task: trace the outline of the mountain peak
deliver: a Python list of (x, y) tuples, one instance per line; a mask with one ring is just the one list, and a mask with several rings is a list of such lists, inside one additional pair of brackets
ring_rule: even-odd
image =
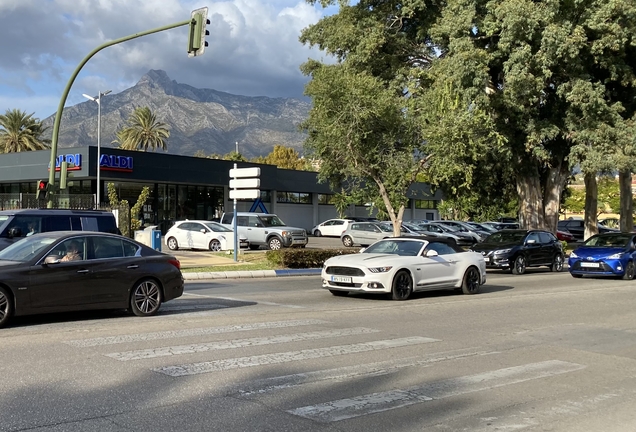
[(162, 87), (170, 86), (177, 83), (171, 80), (165, 71), (161, 70), (151, 70), (142, 77), (136, 85), (147, 84), (153, 84), (158, 85)]

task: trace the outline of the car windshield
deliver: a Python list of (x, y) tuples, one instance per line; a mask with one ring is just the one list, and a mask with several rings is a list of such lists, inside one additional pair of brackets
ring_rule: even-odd
[(438, 226), (441, 230), (445, 232), (449, 232), (454, 233), (452, 232), (457, 232), (458, 230), (456, 227), (450, 226), (443, 224), (437, 224), (434, 226)]
[(375, 243), (364, 250), (363, 253), (372, 253), (391, 254), (403, 256), (417, 256), (426, 244), (426, 242), (403, 240), (394, 240), (383, 240)]
[(207, 222), (205, 225), (211, 230), (215, 232), (232, 232), (232, 230), (218, 223), (214, 222)]
[(512, 232), (500, 232), (494, 233), (486, 238), (487, 243), (518, 243), (522, 241), (525, 237), (527, 233), (524, 231), (514, 231)]
[(626, 247), (632, 236), (631, 234), (614, 234), (612, 235), (600, 235), (594, 236), (587, 240), (583, 245), (590, 247)]
[(260, 216), (260, 218), (265, 226), (268, 227), (285, 226), (285, 224), (278, 216), (274, 215), (263, 215), (265, 216)]
[(16, 242), (6, 248), (0, 252), (0, 260), (23, 262), (29, 261), (44, 250), (49, 248), (51, 244), (56, 241), (56, 237), (40, 236), (35, 237), (27, 237)]
[(381, 231), (386, 232), (393, 232), (393, 226), (390, 224), (377, 224)]

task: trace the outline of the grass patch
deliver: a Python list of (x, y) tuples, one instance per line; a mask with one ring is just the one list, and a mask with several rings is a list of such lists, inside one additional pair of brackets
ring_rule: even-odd
[[(200, 272), (214, 272), (237, 271), (270, 270), (280, 269), (284, 267), (274, 265), (267, 260), (264, 253), (250, 253), (248, 254), (240, 254), (238, 257), (238, 262), (234, 264), (221, 265), (198, 267), (188, 267), (180, 269), (183, 273)], [(216, 253), (216, 255), (228, 258), (229, 257), (233, 258), (233, 254), (220, 253)]]

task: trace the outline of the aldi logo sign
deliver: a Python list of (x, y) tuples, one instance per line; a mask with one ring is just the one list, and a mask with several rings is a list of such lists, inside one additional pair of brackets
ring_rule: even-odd
[(133, 172), (133, 157), (128, 156), (118, 156), (112, 155), (102, 154), (100, 158), (100, 169), (106, 171)]
[[(62, 162), (68, 162), (68, 171), (74, 171), (81, 170), (82, 160), (81, 154), (67, 154), (65, 155), (59, 155), (56, 159), (56, 165), (55, 170), (60, 171)], [(50, 169), (50, 163), (49, 165), (49, 171)]]

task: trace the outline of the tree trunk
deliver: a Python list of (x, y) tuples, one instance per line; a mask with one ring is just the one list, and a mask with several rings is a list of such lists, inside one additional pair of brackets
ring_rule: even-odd
[(541, 180), (536, 169), (534, 174), (523, 175), (518, 176), (517, 181), (517, 190), (519, 197), (519, 221), (522, 228), (529, 229), (539, 229), (545, 227), (543, 199), (541, 189)]
[(549, 169), (545, 190), (544, 197), (545, 227), (554, 233), (556, 233), (558, 224), (560, 208), (560, 199), (568, 177), (568, 171), (562, 162), (557, 166)]
[(598, 220), (597, 216), (598, 204), (597, 197), (598, 199), (598, 186), (595, 172), (591, 173), (586, 173), (584, 177), (585, 189), (585, 224), (584, 239), (586, 240), (593, 235), (598, 233)]
[(633, 229), (633, 198), (631, 180), (631, 170), (627, 169), (625, 170), (620, 170), (619, 173), (620, 197), (620, 228), (621, 232), (631, 232)]
[(403, 204), (397, 212), (397, 215), (391, 203), (390, 198), (384, 185), (382, 181), (378, 178), (374, 178), (379, 189), (379, 192), (384, 203), (388, 214), (390, 218), (393, 225), (393, 237), (401, 237), (401, 227), (403, 215), (405, 208)]

